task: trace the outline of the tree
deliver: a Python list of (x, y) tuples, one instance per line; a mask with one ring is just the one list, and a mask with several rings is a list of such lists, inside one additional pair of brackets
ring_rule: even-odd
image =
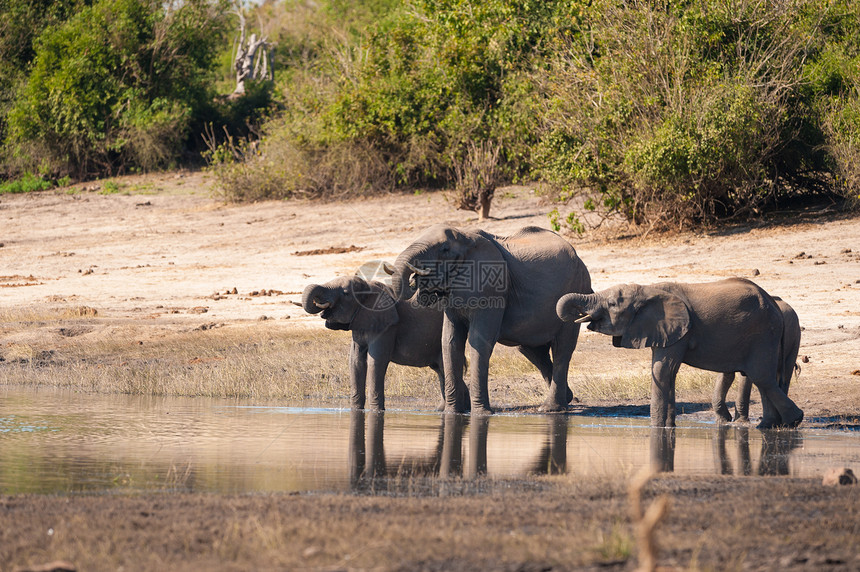
[(149, 169), (167, 164), (176, 157), (196, 121), (213, 99), (211, 70), (224, 33), (223, 6), (202, 0), (189, 0), (167, 4), (153, 0), (102, 0), (83, 8), (60, 25), (46, 29), (36, 40), (32, 71), (9, 112), (7, 145), (23, 168), (47, 170), (57, 175), (71, 174), (77, 176), (112, 173), (132, 168)]
[(233, 64), (236, 75), (236, 87), (230, 97), (238, 97), (244, 95), (246, 91), (245, 82), (256, 80), (274, 81), (274, 70), (271, 66), (270, 50), (271, 46), (266, 36), (258, 38), (256, 33), (251, 33), (246, 42), (247, 25), (243, 6), (237, 3), (234, 7), (234, 12), (239, 19), (239, 26), (240, 30)]

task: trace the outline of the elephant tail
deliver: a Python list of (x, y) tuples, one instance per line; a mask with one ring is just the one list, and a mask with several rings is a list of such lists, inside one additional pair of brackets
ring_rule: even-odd
[(787, 396), (791, 377), (795, 370), (799, 370), (799, 366), (795, 363), (793, 368), (790, 368), (785, 362), (787, 349), (785, 346), (785, 324), (783, 320), (783, 330), (781, 334), (778, 353), (778, 384)]

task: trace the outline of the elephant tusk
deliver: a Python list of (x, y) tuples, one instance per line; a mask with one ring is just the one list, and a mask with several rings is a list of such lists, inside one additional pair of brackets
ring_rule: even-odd
[(422, 269), (412, 264), (407, 261), (405, 264), (411, 271), (420, 276), (426, 276), (430, 274), (430, 270)]
[(590, 314), (585, 314), (579, 318), (574, 321), (576, 323), (584, 323), (589, 322), (593, 320), (593, 316)]
[(315, 300), (313, 302), (315, 306), (322, 309), (326, 309), (330, 307), (331, 303), (329, 302), (321, 303)]
[(382, 268), (386, 274), (391, 275), (395, 274), (396, 270), (392, 265), (387, 262), (383, 262)]

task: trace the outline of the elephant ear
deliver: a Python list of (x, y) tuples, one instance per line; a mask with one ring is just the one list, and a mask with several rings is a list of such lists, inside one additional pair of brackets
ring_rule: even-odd
[(351, 323), (351, 330), (362, 330), (376, 333), (380, 333), (399, 322), (399, 316), (397, 312), (394, 294), (389, 288), (378, 282), (373, 281), (366, 284), (367, 288), (355, 293), (358, 306), (356, 313)]
[(678, 342), (688, 333), (690, 326), (690, 315), (686, 304), (681, 297), (666, 291), (653, 288), (642, 288), (643, 300), (636, 311), (620, 340), (614, 340), (614, 345), (627, 348), (660, 347), (668, 347)]

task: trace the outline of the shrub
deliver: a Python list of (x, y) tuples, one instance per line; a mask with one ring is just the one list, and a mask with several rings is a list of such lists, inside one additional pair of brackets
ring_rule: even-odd
[(0, 184), (0, 194), (13, 193), (24, 193), (45, 190), (52, 188), (51, 182), (45, 180), (43, 177), (34, 175), (31, 173), (25, 173), (22, 177), (1, 183)]
[[(583, 190), (599, 197), (590, 203), (607, 212), (618, 212), (634, 222), (663, 226), (698, 224), (757, 211), (764, 203), (798, 192), (816, 191), (827, 187), (830, 176), (823, 148), (824, 134), (809, 93), (804, 93), (806, 65), (816, 57), (834, 30), (825, 26), (834, 3), (806, 0), (784, 3), (736, 2), (729, 5), (708, 0), (658, 7), (649, 3), (599, 0), (584, 11), (581, 21), (559, 45), (559, 53), (543, 83), (549, 111), (543, 118), (543, 135), (535, 151), (535, 176), (553, 184), (562, 198)], [(847, 28), (857, 30), (856, 18)]]
[[(284, 114), (265, 128), (269, 140), (260, 144), (259, 150), (266, 159), (254, 159), (244, 167), (216, 168), (223, 187), (231, 187), (231, 196), (248, 196), (230, 175), (258, 170), (263, 179), (278, 178), (277, 168), (301, 174), (304, 187), (317, 195), (337, 195), (348, 191), (352, 181), (356, 193), (453, 182), (458, 168), (466, 165), (471, 147), (492, 143), (498, 147), (497, 172), (500, 181), (527, 174), (529, 149), (536, 139), (533, 127), (540, 109), (531, 75), (535, 61), (547, 47), (545, 31), (559, 2), (527, 3), (504, 0), (477, 3), (460, 0), (424, 0), (407, 6), (401, 2), (362, 3), (366, 9), (378, 11), (366, 34), (345, 31), (338, 35), (345, 40), (322, 46), (306, 37), (288, 42), (293, 54), (306, 54), (282, 84)], [(343, 15), (341, 3), (332, 1), (319, 10), (318, 17)], [(279, 164), (282, 159), (297, 161), (291, 168)], [(352, 165), (354, 157), (362, 157), (363, 166)], [(286, 185), (282, 196), (292, 193)]]
[(194, 117), (211, 103), (208, 73), (222, 39), (219, 6), (199, 0), (174, 5), (146, 0), (102, 0), (79, 11), (57, 27), (45, 29), (36, 42), (32, 70), (8, 116), (9, 144), (19, 162), (26, 168), (45, 163), (52, 172), (60, 174), (71, 173), (79, 176), (95, 173), (111, 173), (131, 168), (149, 169), (167, 164), (178, 155), (180, 145), (187, 136)]

